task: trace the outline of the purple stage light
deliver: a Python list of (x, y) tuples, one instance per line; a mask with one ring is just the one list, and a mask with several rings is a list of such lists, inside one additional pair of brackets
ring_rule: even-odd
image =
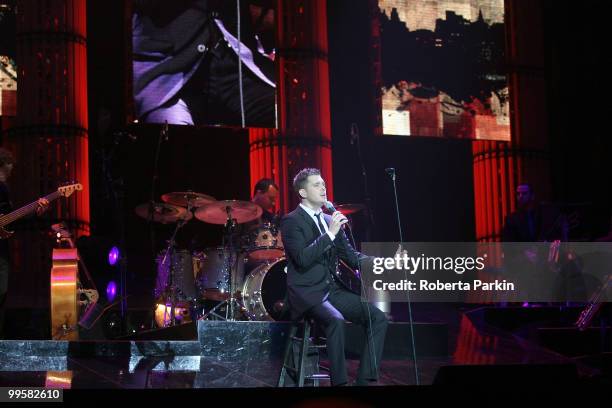
[(116, 264), (120, 257), (120, 252), (118, 248), (114, 246), (110, 249), (110, 250), (108, 254), (108, 261), (109, 265), (113, 266)]
[(116, 295), (117, 291), (117, 286), (115, 282), (114, 281), (110, 281), (107, 286), (106, 289), (107, 300), (111, 302), (113, 301)]

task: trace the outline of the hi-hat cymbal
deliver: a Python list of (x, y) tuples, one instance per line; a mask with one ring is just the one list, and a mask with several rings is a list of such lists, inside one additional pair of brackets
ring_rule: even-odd
[(183, 207), (187, 207), (189, 203), (194, 208), (202, 207), (204, 205), (217, 201), (214, 197), (204, 194), (191, 191), (185, 192), (175, 192), (167, 193), (161, 196), (162, 201), (166, 203)]
[(336, 209), (345, 215), (351, 215), (365, 209), (366, 208), (364, 204), (343, 204), (341, 205), (337, 205)]
[(225, 200), (211, 203), (199, 208), (195, 211), (195, 217), (200, 220), (209, 223), (222, 225), (227, 223), (228, 213), (231, 213), (231, 217), (236, 220), (236, 223), (240, 224), (252, 221), (260, 217), (262, 213), (262, 208), (258, 205), (252, 202), (235, 200)]
[(174, 223), (180, 220), (189, 220), (193, 217), (192, 213), (181, 207), (165, 203), (145, 203), (136, 207), (135, 211), (137, 215), (147, 220), (152, 219), (150, 220), (164, 224)]

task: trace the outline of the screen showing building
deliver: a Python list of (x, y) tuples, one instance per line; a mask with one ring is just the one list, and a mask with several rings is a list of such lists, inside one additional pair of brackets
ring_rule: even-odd
[(381, 31), (383, 134), (389, 135), (501, 140), (507, 141), (511, 138), (510, 124), (509, 91), (505, 60), (504, 0), (379, 0), (379, 15)]
[(0, 116), (16, 116), (17, 84), (17, 68), (15, 60), (16, 46), (16, 26), (15, 1), (0, 1)]

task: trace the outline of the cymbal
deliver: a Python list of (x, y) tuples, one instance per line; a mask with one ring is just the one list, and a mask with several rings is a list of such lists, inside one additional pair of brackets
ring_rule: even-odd
[(204, 194), (191, 191), (185, 192), (175, 192), (167, 193), (161, 196), (162, 201), (166, 203), (174, 205), (183, 207), (187, 207), (190, 201), (192, 207), (197, 208), (210, 203), (217, 201), (214, 197)]
[(195, 217), (200, 220), (208, 223), (224, 225), (227, 221), (228, 215), (228, 211), (231, 211), (231, 217), (236, 220), (236, 223), (240, 224), (252, 221), (260, 217), (262, 213), (262, 208), (258, 205), (252, 202), (235, 200), (226, 200), (222, 201), (217, 201), (205, 205), (199, 208), (195, 212)]
[(135, 211), (137, 215), (147, 220), (151, 219), (156, 222), (164, 224), (174, 223), (180, 220), (189, 220), (194, 216), (189, 212), (184, 208), (166, 203), (153, 203), (152, 210), (152, 217), (150, 212), (151, 207), (151, 203), (145, 203), (136, 207)]
[(336, 209), (345, 215), (351, 215), (365, 209), (367, 207), (363, 204), (343, 204), (337, 206)]

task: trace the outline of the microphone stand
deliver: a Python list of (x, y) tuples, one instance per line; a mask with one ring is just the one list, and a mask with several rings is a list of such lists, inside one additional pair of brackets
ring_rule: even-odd
[(121, 327), (121, 333), (125, 334), (127, 330), (127, 257), (126, 248), (125, 225), (123, 217), (122, 217), (125, 200), (124, 180), (122, 176), (117, 178), (114, 177), (112, 172), (113, 162), (118, 157), (118, 149), (125, 136), (130, 136), (128, 132), (113, 132), (113, 143), (108, 152), (103, 147), (101, 151), (101, 159), (102, 169), (106, 183), (106, 194), (112, 198), (114, 206), (114, 213), (113, 220), (119, 240), (119, 245), (122, 252), (119, 261), (120, 283), (120, 305)]
[[(167, 298), (170, 297), (170, 325), (173, 326), (176, 324), (175, 308), (177, 303), (177, 289), (175, 279), (174, 259), (176, 251), (176, 238), (178, 231), (188, 222), (185, 218), (178, 220), (178, 221), (174, 231), (168, 243), (168, 246), (162, 259), (161, 265), (165, 265), (168, 260), (169, 262), (169, 270), (168, 279), (165, 292), (166, 302), (166, 309), (164, 309), (164, 325), (166, 321), (167, 305)], [(188, 213), (192, 210), (191, 203), (188, 201)]]
[[(413, 360), (415, 375), (415, 379), (416, 385), (420, 385), (419, 374), (417, 362), (417, 358), (415, 342), (414, 325), (412, 310), (409, 291), (406, 291), (406, 293), (408, 308), (409, 322), (411, 330), (411, 344), (413, 356)], [(398, 199), (397, 190), (396, 175), (395, 168), (387, 168), (385, 170), (392, 180), (393, 184), (394, 195), (395, 201), (395, 207), (397, 218), (400, 241), (400, 243), (403, 243), (403, 232), (400, 217), (399, 203)]]

